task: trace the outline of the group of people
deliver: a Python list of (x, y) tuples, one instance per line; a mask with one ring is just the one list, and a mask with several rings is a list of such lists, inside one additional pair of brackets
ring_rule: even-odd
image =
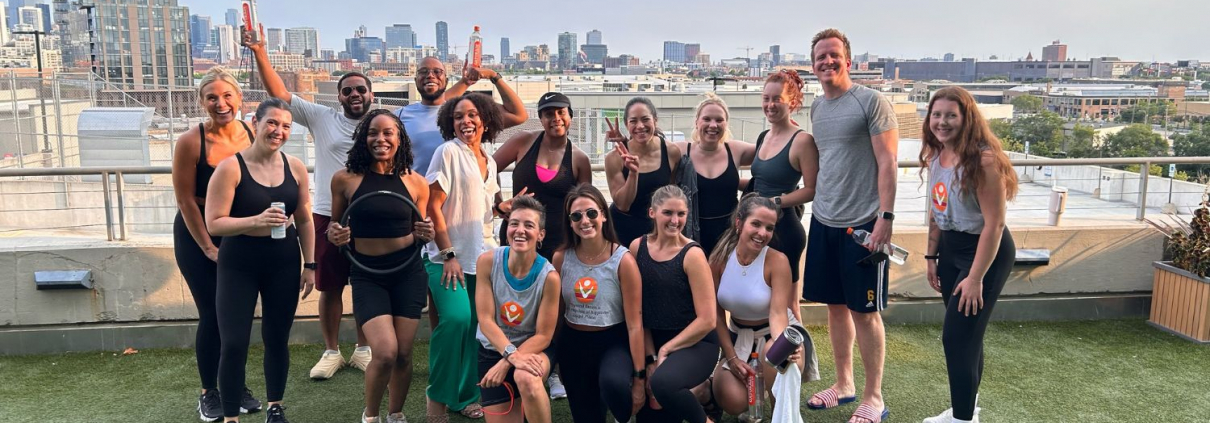
[[(291, 94), (270, 65), (263, 44), (246, 39), (271, 98), (260, 103), (249, 125), (236, 118), (243, 101), (237, 81), (222, 69), (211, 70), (197, 89), (209, 120), (181, 136), (173, 157), (173, 182), (180, 210), (174, 229), (177, 260), (199, 311), (196, 351), (202, 391), (197, 408), (202, 421), (232, 421), (263, 406), (246, 387), (244, 370), (257, 298), (261, 303), (268, 422), (286, 422), (283, 401), (289, 359), (287, 340), (299, 298), (319, 289), (319, 316), (327, 349), (309, 376), (327, 379), (346, 363), (337, 345), (345, 285), (351, 285), (358, 344), (347, 363), (365, 370), (365, 404), (361, 422), (407, 422), (402, 412), (411, 385), (413, 344), (426, 303), (431, 327), (426, 413), (429, 422), (446, 422), (450, 411), (491, 422), (552, 421), (546, 381), (554, 370), (561, 375), (574, 422), (668, 421), (717, 422), (722, 412), (738, 416), (749, 408), (747, 380), (758, 372), (771, 381), (779, 371), (762, 360), (773, 339), (801, 320), (798, 297), (826, 304), (837, 381), (805, 403), (809, 409), (827, 409), (859, 400), (850, 422), (879, 423), (890, 415), (881, 390), (885, 338), (880, 313), (886, 306), (888, 262), (877, 258), (891, 239), (896, 184), (898, 132), (894, 113), (885, 97), (850, 80), (851, 50), (846, 35), (830, 28), (812, 38), (813, 66), (825, 93), (810, 107), (812, 134), (801, 129), (792, 117), (803, 105), (803, 81), (793, 70), (774, 73), (765, 80), (761, 104), (770, 127), (753, 144), (730, 138), (727, 104), (711, 94), (697, 106), (692, 142), (666, 141), (654, 103), (642, 96), (627, 102), (621, 121), (609, 122), (606, 136), (615, 147), (604, 159), (610, 200), (593, 185), (590, 159), (568, 138), (574, 114), (570, 99), (556, 91), (540, 97), (537, 108), (542, 130), (517, 133), (489, 153), (484, 146), (529, 117), (517, 95), (491, 70), (470, 67), (453, 87), (440, 60), (426, 57), (415, 72), (421, 100), (394, 112), (373, 108), (371, 79), (352, 71), (337, 81), (339, 110)], [(931, 190), (927, 278), (947, 303), (943, 342), (954, 406), (926, 423), (977, 421), (976, 400), (982, 372), (982, 340), (989, 316), (1011, 268), (1014, 244), (1004, 222), (1005, 203), (1016, 193), (1016, 176), (969, 93), (958, 87), (939, 90), (928, 105), (921, 156)], [(309, 127), (316, 144), (314, 208), (305, 165), (280, 151), (295, 123)], [(494, 84), (504, 104), (466, 89), (483, 78)], [(853, 376), (853, 344), (860, 349), (866, 379), (859, 394)], [(802, 372), (815, 361), (807, 344), (788, 359)], [(511, 166), (513, 196), (502, 196), (497, 171)], [(871, 233), (864, 246), (853, 241), (852, 228)], [(810, 231), (802, 223), (806, 203), (811, 203)], [(742, 166), (751, 166), (751, 178), (740, 177)]]

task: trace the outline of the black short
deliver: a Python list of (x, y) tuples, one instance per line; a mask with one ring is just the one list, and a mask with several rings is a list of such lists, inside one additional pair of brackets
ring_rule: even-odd
[[(887, 285), (889, 262), (885, 260), (876, 265), (858, 263), (872, 253), (857, 242), (847, 232), (847, 228), (831, 228), (812, 217), (808, 234), (804, 274), (803, 297), (810, 301), (827, 304), (846, 304), (849, 309), (861, 313), (877, 312), (885, 309), (887, 302)], [(872, 231), (875, 221), (852, 227)]]
[[(356, 266), (352, 266), (349, 272), (355, 318), (359, 326), (378, 316), (387, 315), (418, 320), (427, 301), (427, 275), (420, 257), (415, 257), (412, 265), (388, 275), (379, 275), (368, 272)], [(355, 258), (365, 266), (375, 269), (388, 269), (396, 266), (411, 255), (418, 255), (416, 248), (407, 248), (381, 256), (366, 256), (354, 252)]]
[[(502, 384), (492, 388), (480, 387), (480, 405), (485, 407), (508, 402), (520, 396), (514, 377), (515, 368), (509, 370)], [(488, 349), (480, 345), (478, 352), (478, 374), (480, 380), (503, 358), (501, 354), (493, 349)], [(552, 367), (556, 361), (553, 344), (543, 351)], [(511, 386), (513, 396), (510, 396), (509, 388), (506, 388), (506, 384)]]

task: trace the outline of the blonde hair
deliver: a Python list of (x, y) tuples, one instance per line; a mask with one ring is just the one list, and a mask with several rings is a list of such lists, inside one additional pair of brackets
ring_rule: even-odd
[(220, 81), (224, 82), (232, 86), (236, 93), (242, 98), (242, 92), (238, 80), (225, 68), (221, 66), (215, 66), (210, 69), (203, 77), (200, 82), (197, 92), (198, 96), (197, 100), (199, 104), (204, 106), (204, 99), (202, 93), (206, 86), (212, 83)]
[(725, 142), (731, 138), (731, 132), (729, 126), (729, 108), (723, 99), (713, 92), (706, 92), (704, 95), (705, 98), (697, 105), (695, 115), (695, 128), (691, 135), (691, 140), (701, 143), (700, 131), (696, 125), (701, 116), (702, 112), (706, 106), (715, 105), (721, 108), (724, 113), (724, 120), (728, 122), (724, 131), (721, 135), (720, 142)]
[[(667, 200), (678, 199), (688, 205), (688, 198), (681, 188), (677, 185), (673, 184), (669, 184), (659, 188), (653, 192), (650, 205), (652, 211), (658, 210)], [(654, 224), (650, 235), (658, 235), (659, 229)]]

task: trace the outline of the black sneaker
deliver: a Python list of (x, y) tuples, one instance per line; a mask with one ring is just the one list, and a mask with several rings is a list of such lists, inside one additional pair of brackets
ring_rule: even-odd
[(261, 403), (258, 399), (254, 398), (251, 391), (245, 388), (243, 394), (241, 402), (241, 413), (252, 413), (260, 411), (262, 407)]
[(283, 406), (279, 404), (276, 404), (269, 407), (267, 411), (265, 423), (288, 423), (290, 422), (286, 419)]
[(199, 397), (197, 409), (199, 413), (200, 420), (207, 422), (214, 422), (220, 420), (223, 415), (220, 395), (218, 391), (211, 389)]

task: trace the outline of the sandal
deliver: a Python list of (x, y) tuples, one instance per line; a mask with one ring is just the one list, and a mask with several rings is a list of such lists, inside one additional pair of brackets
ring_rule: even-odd
[(881, 413), (876, 412), (874, 408), (866, 404), (860, 404), (850, 418), (850, 422), (855, 418), (859, 418), (864, 419), (871, 423), (880, 423), (889, 417), (889, 408), (884, 406)]
[(479, 419), (484, 417), (483, 407), (478, 403), (472, 403), (459, 411), (460, 414), (468, 418), (475, 419)]
[(856, 395), (853, 396), (841, 398), (836, 390), (832, 388), (828, 388), (813, 395), (810, 399), (819, 401), (821, 405), (812, 404), (809, 399), (806, 405), (809, 409), (816, 410), (823, 410), (832, 408), (841, 405), (853, 402), (856, 400)]

